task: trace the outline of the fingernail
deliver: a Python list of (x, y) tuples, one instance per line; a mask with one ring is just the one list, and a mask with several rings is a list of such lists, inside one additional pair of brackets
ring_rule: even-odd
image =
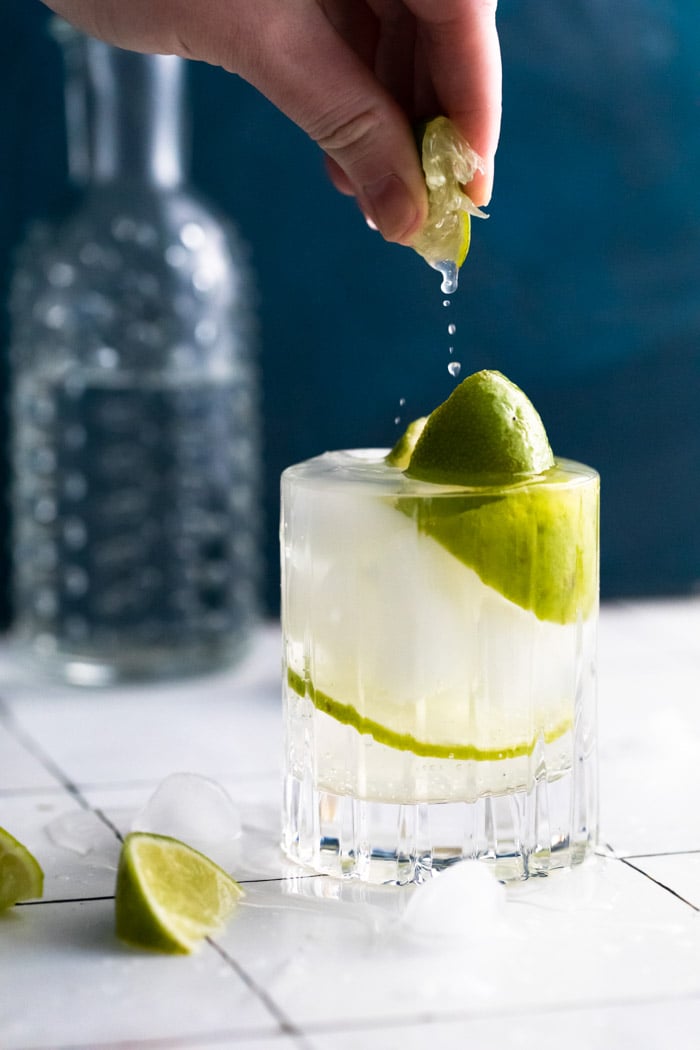
[(362, 195), (365, 213), (376, 225), (387, 240), (398, 241), (413, 232), (418, 218), (418, 209), (406, 186), (397, 174), (390, 174), (362, 187)]

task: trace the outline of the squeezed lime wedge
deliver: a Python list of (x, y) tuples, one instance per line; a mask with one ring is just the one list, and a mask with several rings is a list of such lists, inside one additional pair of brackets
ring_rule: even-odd
[(480, 166), (480, 158), (461, 136), (448, 118), (441, 115), (418, 128), (417, 136), (428, 197), (428, 214), (425, 224), (411, 245), (431, 266), (442, 272), (449, 286), (443, 290), (448, 291), (456, 289), (457, 274), (469, 251), (471, 236), (471, 215), (486, 217), (472, 202), (464, 188), (473, 178)]

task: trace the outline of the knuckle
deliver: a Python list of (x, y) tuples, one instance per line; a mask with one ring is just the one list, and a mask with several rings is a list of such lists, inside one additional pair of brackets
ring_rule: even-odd
[(332, 115), (312, 132), (312, 137), (323, 151), (331, 155), (335, 153), (363, 152), (365, 148), (369, 149), (369, 143), (374, 137), (376, 130), (380, 123), (379, 115), (372, 108), (357, 113), (348, 118)]

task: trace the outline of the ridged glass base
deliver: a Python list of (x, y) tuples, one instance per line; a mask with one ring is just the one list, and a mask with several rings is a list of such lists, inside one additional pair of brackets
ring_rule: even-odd
[(449, 864), (472, 858), (490, 864), (497, 879), (508, 881), (543, 875), (582, 862), (595, 845), (596, 789), (594, 755), (579, 759), (576, 767), (553, 780), (539, 779), (530, 789), (463, 802), (404, 804), (367, 801), (316, 789), (311, 778), (301, 779), (290, 773), (285, 782), (283, 848), (291, 860), (325, 874), (376, 883), (403, 884), (424, 882)]

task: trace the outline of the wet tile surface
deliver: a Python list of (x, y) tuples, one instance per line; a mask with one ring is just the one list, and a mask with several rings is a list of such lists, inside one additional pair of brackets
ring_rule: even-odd
[[(406, 916), (414, 892), (341, 883), (293, 868), (278, 852), (280, 744), (279, 629), (265, 627), (246, 663), (230, 673), (152, 689), (82, 691), (39, 684), (15, 671), (7, 652), (0, 649), (0, 673), (5, 684), (0, 701), (0, 822), (33, 849), (45, 871), (45, 896), (0, 916), (0, 950), (13, 964), (6, 968), (0, 1007), (0, 1042), (5, 1050), (106, 1050), (159, 1048), (277, 1050), (412, 1049), (450, 1043), (491, 1047), (586, 1050), (593, 1046), (694, 1048), (700, 1013), (700, 768), (696, 759), (700, 746), (700, 600), (608, 606), (602, 611), (600, 651), (601, 846), (597, 857), (573, 872), (506, 888), (473, 904), (473, 920), (416, 934)], [(113, 933), (113, 893), (120, 840), (163, 777), (183, 770), (215, 779), (237, 803), (242, 827), (227, 864), (244, 885), (246, 898), (228, 927), (193, 956), (171, 958), (139, 953), (119, 944)]]

